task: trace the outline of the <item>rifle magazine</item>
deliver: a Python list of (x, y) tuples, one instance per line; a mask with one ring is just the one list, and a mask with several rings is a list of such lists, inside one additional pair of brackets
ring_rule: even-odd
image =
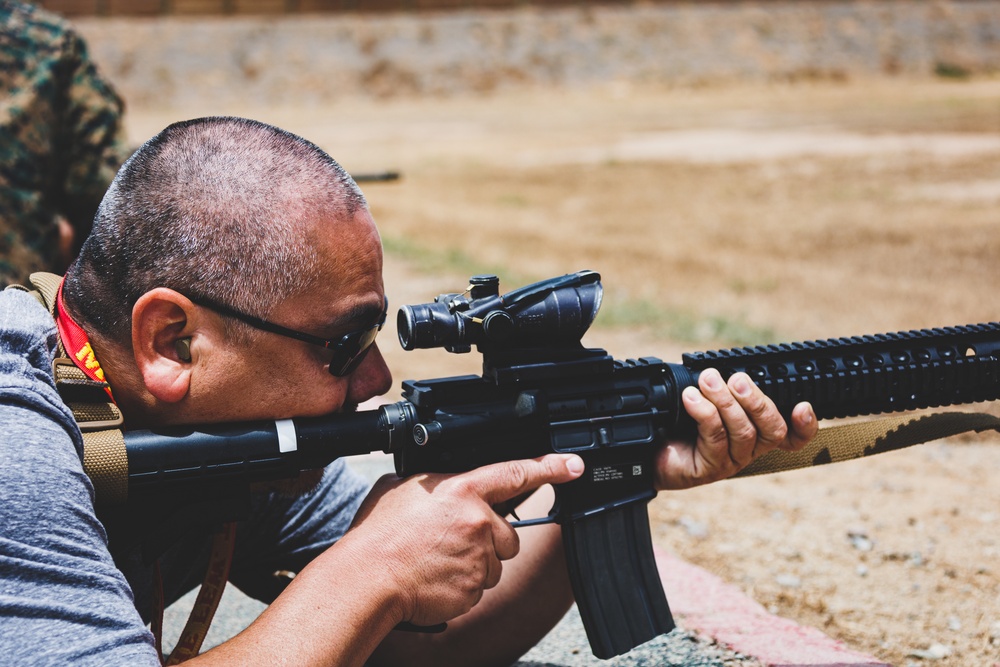
[(606, 659), (628, 652), (636, 646), (672, 630), (675, 626), (662, 586), (653, 553), (646, 502), (639, 502), (608, 510), (561, 525), (570, 579), (584, 626), (594, 654), (597, 658)]

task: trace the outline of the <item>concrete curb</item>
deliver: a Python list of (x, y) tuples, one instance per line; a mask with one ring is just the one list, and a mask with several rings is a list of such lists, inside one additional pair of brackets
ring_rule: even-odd
[(744, 594), (737, 588), (699, 567), (661, 550), (656, 550), (657, 565), (672, 610), (683, 627), (729, 647), (741, 654), (754, 657), (766, 665), (777, 667), (891, 667), (891, 665), (871, 656), (850, 649), (841, 642), (831, 638), (820, 631), (771, 614), (761, 605)]

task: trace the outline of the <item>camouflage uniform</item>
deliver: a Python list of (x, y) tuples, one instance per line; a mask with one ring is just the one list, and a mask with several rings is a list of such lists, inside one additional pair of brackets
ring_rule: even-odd
[(0, 286), (13, 282), (25, 282), (29, 273), (40, 270), (63, 272), (65, 257), (60, 257), (58, 216), (66, 219), (74, 228), (74, 253), (89, 232), (99, 202), (126, 155), (121, 123), (122, 101), (89, 60), (84, 40), (60, 17), (35, 7), (10, 0), (0, 0)]

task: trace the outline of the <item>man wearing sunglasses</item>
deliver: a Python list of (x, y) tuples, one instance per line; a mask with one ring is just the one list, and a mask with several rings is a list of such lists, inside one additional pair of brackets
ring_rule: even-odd
[[(349, 176), (326, 154), (301, 138), (252, 120), (215, 118), (175, 124), (146, 143), (124, 166), (103, 201), (90, 238), (64, 281), (57, 311), (57, 329), (85, 368), (106, 378), (130, 428), (320, 415), (349, 410), (391, 388), (391, 377), (374, 340), (388, 312), (379, 237), (363, 196)], [(491, 508), (547, 484), (568, 482), (583, 473), (577, 456), (553, 456), (493, 465), (459, 475), (421, 475), (405, 480), (385, 476), (370, 491), (340, 460), (327, 468), (314, 488), (303, 494), (266, 493), (254, 499), (253, 517), (239, 526), (230, 582), (270, 606), (244, 633), (190, 661), (194, 664), (322, 664), (473, 665), (512, 662), (544, 635), (573, 604), (557, 526), (534, 527), (519, 534)], [(7, 426), (0, 477), (2, 489), (33, 487), (4, 501), (0, 521), (8, 574), (2, 574), (0, 655), (49, 664), (158, 665), (146, 623), (152, 613), (154, 587), (170, 602), (197, 584), (205, 567), (205, 534), (180, 539), (160, 560), (158, 579), (136, 551), (109, 548), (79, 461), (79, 433), (47, 380), (46, 314), (24, 294), (0, 294), (0, 359), (11, 386), (0, 406), (0, 424)], [(700, 425), (697, 443), (665, 443), (659, 459), (658, 488), (681, 488), (724, 478), (774, 447), (797, 448), (816, 433), (810, 406), (797, 407), (790, 427), (744, 375), (729, 380), (705, 371), (700, 391), (688, 389), (684, 404)], [(448, 631), (434, 635), (394, 631), (403, 622), (422, 626), (448, 622)], [(275, 570), (298, 573), (283, 591), (273, 585)], [(536, 493), (528, 502), (548, 510), (548, 500)]]

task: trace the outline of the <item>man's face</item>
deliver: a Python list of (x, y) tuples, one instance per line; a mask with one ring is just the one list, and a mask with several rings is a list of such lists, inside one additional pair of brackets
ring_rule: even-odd
[[(204, 417), (213, 421), (284, 418), (296, 416), (318, 416), (341, 410), (352, 411), (359, 403), (389, 391), (392, 380), (376, 342), (358, 367), (345, 377), (332, 376), (328, 370), (332, 352), (316, 345), (262, 331), (255, 333), (254, 343), (249, 346), (231, 345), (218, 367), (207, 369), (205, 380), (213, 385), (207, 401), (201, 406), (209, 411)], [(384, 312), (381, 244), (373, 221), (367, 210), (361, 210), (350, 220), (318, 220), (315, 246), (320, 255), (322, 276), (310, 290), (285, 299), (267, 316), (270, 321), (295, 330), (329, 339), (372, 326)]]

